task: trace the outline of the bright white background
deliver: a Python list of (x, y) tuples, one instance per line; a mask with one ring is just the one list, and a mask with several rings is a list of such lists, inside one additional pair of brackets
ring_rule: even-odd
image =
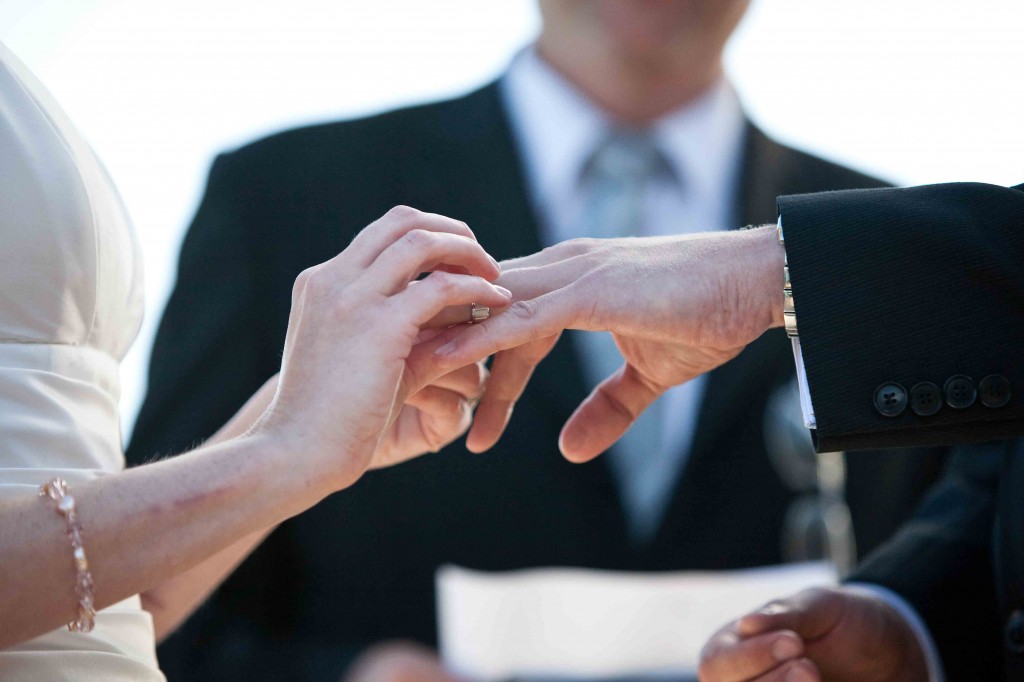
[[(497, 75), (515, 50), (530, 40), (539, 25), (533, 0), (332, 0), (291, 0), (287, 3), (213, 0), (0, 0), (0, 37), (53, 92), (105, 161), (122, 193), (141, 236), (146, 265), (147, 321), (124, 367), (123, 411), (127, 433), (144, 393), (145, 369), (155, 327), (173, 281), (177, 250), (215, 153), (281, 127), (362, 113), (461, 92)], [(905, 184), (967, 179), (1006, 184), (1024, 183), (1024, 3), (1019, 0), (861, 0), (855, 3), (814, 0), (757, 0), (728, 48), (727, 68), (753, 118), (777, 138)]]

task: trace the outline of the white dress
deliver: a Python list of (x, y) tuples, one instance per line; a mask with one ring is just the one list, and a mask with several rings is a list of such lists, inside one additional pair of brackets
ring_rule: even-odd
[[(72, 485), (122, 470), (124, 466), (118, 414), (120, 361), (134, 339), (143, 315), (142, 276), (137, 245), (122, 205), (103, 167), (50, 96), (4, 45), (0, 43), (0, 499), (35, 496), (38, 486), (56, 475), (64, 478)], [(152, 620), (136, 596), (101, 611), (91, 634), (72, 633), (63, 628), (0, 652), (0, 680), (163, 681), (157, 667)], [(73, 581), (71, 546), (67, 543), (68, 578)], [(82, 518), (85, 544), (88, 549), (89, 518)], [(40, 514), (55, 513), (40, 500)], [(68, 542), (59, 534), (52, 541)], [(69, 619), (75, 605), (68, 604)]]

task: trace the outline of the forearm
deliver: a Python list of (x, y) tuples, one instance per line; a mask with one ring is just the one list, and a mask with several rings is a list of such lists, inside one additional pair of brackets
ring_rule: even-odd
[[(84, 529), (83, 538), (95, 584), (95, 600), (97, 610), (163, 583), (235, 543), (311, 506), (329, 492), (288, 459), (293, 453), (284, 452), (263, 436), (251, 436), (208, 447), (182, 456), (75, 486), (71, 491)], [(70, 545), (64, 533), (64, 521), (43, 499), (33, 497), (0, 504), (0, 607), (4, 622), (0, 632), (0, 649), (63, 625), (74, 615), (77, 601)]]
[(784, 273), (786, 260), (785, 251), (780, 241), (776, 225), (766, 225), (749, 230), (749, 241), (745, 241), (741, 250), (742, 258), (741, 263), (735, 269), (744, 284), (744, 292), (755, 301), (749, 306), (751, 310), (760, 311), (765, 323), (764, 330), (784, 326), (783, 305)]
[[(141, 595), (143, 607), (151, 613), (158, 641), (172, 633), (256, 547), (269, 533), (274, 526), (269, 526), (244, 537), (189, 569), (164, 581)], [(222, 443), (243, 435), (255, 424), (272, 400), (278, 383), (278, 376), (274, 375), (246, 403), (233, 418), (208, 440), (207, 445)]]
[(155, 635), (158, 643), (176, 631), (232, 572), (242, 563), (274, 528), (269, 527), (244, 537), (233, 544), (141, 595), (142, 605), (153, 617)]

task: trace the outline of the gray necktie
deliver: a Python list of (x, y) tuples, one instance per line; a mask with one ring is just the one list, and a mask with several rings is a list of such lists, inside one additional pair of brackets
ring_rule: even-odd
[[(650, 184), (659, 174), (668, 172), (666, 162), (649, 135), (632, 132), (617, 132), (599, 147), (584, 168), (582, 178), (584, 198), (577, 235), (606, 238), (639, 236), (644, 233), (644, 195)], [(666, 452), (662, 445), (662, 416), (665, 406), (660, 399), (647, 409), (606, 456), (617, 481), (626, 512), (630, 537), (639, 544), (647, 544), (653, 539), (678, 474), (677, 453)], [(583, 359), (585, 375), (591, 387), (613, 373), (624, 363), (610, 333), (577, 333), (571, 336)]]

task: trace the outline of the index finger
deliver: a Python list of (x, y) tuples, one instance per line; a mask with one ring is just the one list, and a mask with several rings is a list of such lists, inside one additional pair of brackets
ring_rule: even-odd
[(433, 353), (436, 362), (448, 367), (455, 368), (508, 349), (559, 334), (563, 329), (572, 328), (578, 318), (576, 310), (562, 289), (542, 295), (535, 299), (517, 301), (497, 315), (484, 322), (470, 326), (450, 329), (423, 345), (423, 351)]
[(522, 394), (535, 368), (550, 352), (559, 338), (558, 334), (551, 337), (541, 339), (498, 353), (492, 363), (491, 376), (488, 386), (475, 413), (473, 424), (466, 440), (467, 449), (475, 453), (482, 453), (489, 449), (499, 440), (509, 421), (515, 404)]
[(383, 216), (360, 231), (340, 256), (350, 257), (361, 267), (367, 267), (388, 247), (409, 232), (416, 229), (434, 232), (444, 232), (466, 237), (475, 241), (475, 236), (466, 223), (437, 214), (423, 212), (407, 206), (395, 206)]

